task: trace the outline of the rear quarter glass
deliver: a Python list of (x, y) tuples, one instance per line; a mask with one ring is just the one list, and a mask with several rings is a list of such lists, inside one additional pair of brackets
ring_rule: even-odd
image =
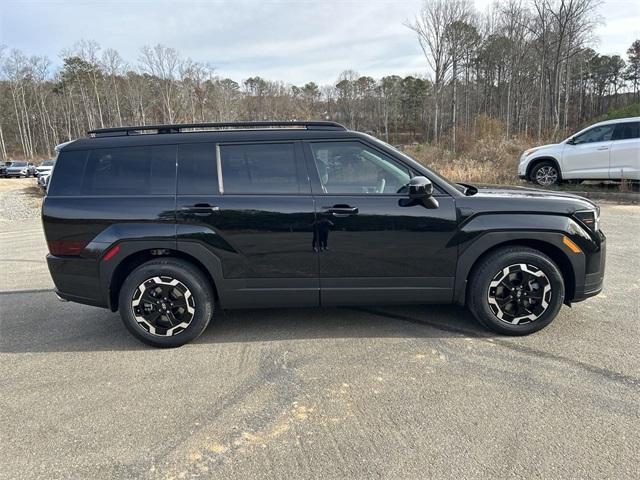
[(58, 157), (56, 167), (49, 183), (48, 195), (53, 196), (74, 196), (80, 194), (82, 180), (89, 151), (85, 150), (75, 150), (71, 151), (61, 151)]
[(80, 196), (147, 195), (170, 195), (175, 193), (176, 145), (160, 145), (158, 146), (142, 146), (105, 148), (82, 151), (61, 152), (52, 182), (52, 188), (49, 193), (55, 196)]

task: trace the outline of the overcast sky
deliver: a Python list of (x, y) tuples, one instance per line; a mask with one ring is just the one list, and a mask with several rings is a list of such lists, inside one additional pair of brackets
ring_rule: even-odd
[[(239, 81), (253, 75), (296, 84), (308, 82), (332, 83), (345, 68), (375, 77), (391, 74), (405, 75), (426, 72), (425, 62), (415, 36), (403, 23), (419, 11), (421, 0), (174, 0), (99, 0), (0, 0), (0, 43), (30, 54), (47, 55), (59, 65), (60, 52), (81, 38), (95, 40), (105, 47), (115, 48), (128, 62), (136, 63), (141, 45), (161, 43), (178, 49), (182, 55), (215, 66), (217, 74)], [(599, 44), (595, 47), (600, 53), (624, 55), (634, 39), (640, 38), (640, 0), (605, 0), (599, 10), (604, 24), (597, 29)], [(491, 0), (475, 0), (477, 9), (484, 12)]]

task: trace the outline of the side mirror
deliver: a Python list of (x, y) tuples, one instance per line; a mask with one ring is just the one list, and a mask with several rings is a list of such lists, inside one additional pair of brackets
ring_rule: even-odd
[(399, 204), (402, 206), (411, 206), (419, 204), (430, 209), (438, 208), (439, 205), (436, 199), (432, 197), (433, 193), (433, 186), (430, 180), (423, 176), (417, 176), (410, 179), (409, 183), (407, 184), (408, 198), (399, 200)]
[(418, 176), (411, 178), (408, 184), (408, 193), (411, 200), (417, 201), (426, 199), (431, 197), (433, 193), (433, 186), (429, 179), (423, 176)]

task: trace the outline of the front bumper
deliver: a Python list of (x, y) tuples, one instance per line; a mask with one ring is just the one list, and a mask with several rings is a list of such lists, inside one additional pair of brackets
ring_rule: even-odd
[(528, 175), (526, 175), (528, 163), (526, 157), (522, 156), (521, 156), (518, 161), (518, 168), (517, 172), (519, 180), (520, 179), (526, 179)]
[(579, 302), (599, 294), (602, 290), (604, 282), (604, 277), (606, 262), (606, 237), (600, 231), (601, 241), (599, 251), (591, 254), (587, 264), (587, 269), (582, 282), (577, 282), (576, 289), (572, 302)]

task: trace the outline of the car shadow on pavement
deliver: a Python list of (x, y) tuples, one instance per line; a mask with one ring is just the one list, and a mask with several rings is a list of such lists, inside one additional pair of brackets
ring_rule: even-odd
[[(208, 328), (191, 346), (198, 347), (204, 344), (243, 342), (265, 342), (304, 339), (359, 338), (407, 338), (486, 337), (491, 335), (481, 328), (465, 308), (446, 305), (419, 305), (415, 306), (387, 306), (340, 308), (294, 308), (237, 310), (217, 312)], [(6, 353), (135, 350), (156, 350), (137, 341), (124, 327), (118, 314), (102, 309), (71, 303), (61, 303), (56, 301), (52, 291), (5, 292), (0, 294), (0, 312), (4, 312), (0, 324), (0, 352)]]

